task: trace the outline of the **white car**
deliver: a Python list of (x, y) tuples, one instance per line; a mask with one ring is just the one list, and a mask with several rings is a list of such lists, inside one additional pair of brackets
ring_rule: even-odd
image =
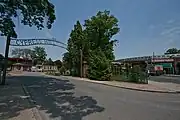
[(38, 69), (34, 66), (32, 66), (31, 70), (32, 72), (36, 72), (37, 70)]
[(37, 72), (42, 72), (44, 70), (40, 69), (37, 69)]

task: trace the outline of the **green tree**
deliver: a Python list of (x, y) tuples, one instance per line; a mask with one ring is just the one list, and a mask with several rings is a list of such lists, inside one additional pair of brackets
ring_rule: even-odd
[(59, 71), (62, 66), (62, 64), (61, 60), (58, 60), (54, 61), (54, 63), (57, 67)]
[(15, 31), (15, 24), (13, 20), (13, 18), (19, 17), (22, 24), (30, 26), (30, 27), (35, 26), (40, 30), (45, 27), (44, 26), (44, 24), (46, 20), (46, 25), (48, 29), (50, 29), (52, 24), (56, 18), (55, 15), (54, 5), (48, 0), (1, 0), (0, 3), (0, 34), (3, 36), (17, 37), (17, 35)]
[(46, 53), (45, 48), (36, 46), (36, 47), (33, 48), (31, 56), (32, 56), (32, 59), (36, 62), (34, 63), (40, 64), (44, 63), (46, 59), (47, 54)]
[(166, 54), (177, 54), (179, 52), (177, 48), (172, 48), (168, 49), (165, 53)]
[(50, 57), (47, 61), (48, 65), (53, 65), (54, 63)]
[(1, 73), (3, 70), (4, 66), (3, 65), (3, 61), (4, 57), (1, 53), (0, 55), (0, 83), (1, 81)]
[[(89, 57), (88, 61), (89, 65), (89, 71), (88, 73), (91, 79), (92, 78), (102, 80), (108, 80), (110, 77), (112, 72), (110, 68), (111, 66), (111, 62), (115, 59), (113, 51), (113, 46), (117, 40), (112, 39), (114, 35), (116, 35), (119, 31), (120, 30), (118, 26), (118, 19), (111, 15), (109, 11), (105, 11), (103, 12), (98, 12), (96, 16), (94, 16), (89, 19), (85, 21), (85, 32), (86, 38), (89, 43), (88, 44), (89, 54), (88, 52)], [(92, 66), (97, 65), (94, 67)]]
[(179, 48), (178, 53), (180, 53), (180, 49)]
[(105, 11), (103, 12), (99, 12), (94, 16), (87, 20), (85, 20), (84, 29), (84, 31), (79, 21), (78, 20), (76, 24), (70, 35), (70, 37), (68, 41), (68, 52), (64, 55), (63, 62), (65, 65), (67, 67), (74, 70), (76, 75), (80, 76), (80, 49), (82, 49), (83, 53), (83, 61), (87, 61), (89, 67), (88, 72), (88, 77), (92, 79), (105, 80), (109, 80), (111, 75), (111, 63), (114, 59), (115, 58), (113, 52), (113, 46), (117, 40), (112, 39), (114, 35), (115, 35), (119, 32), (118, 21), (112, 14), (111, 16), (109, 11)]
[(72, 65), (71, 66), (71, 62), (72, 64), (69, 52), (65, 52), (67, 53), (64, 53), (62, 63), (65, 68), (70, 70)]
[(80, 74), (80, 50), (81, 48), (83, 52), (85, 42), (84, 41), (84, 36), (83, 29), (79, 21), (78, 20), (74, 26), (74, 28), (71, 32), (70, 37), (68, 41), (68, 48), (67, 46), (68, 51), (64, 56), (64, 58), (62, 58), (66, 61), (64, 61), (69, 68), (74, 70), (74, 74), (75, 76), (79, 76)]
[(102, 48), (98, 48), (92, 51), (90, 56), (89, 57), (89, 63), (88, 76), (90, 79), (101, 80), (110, 80), (111, 74), (112, 76), (111, 67), (111, 60), (107, 59), (107, 58), (105, 54), (101, 49)]
[(114, 40), (111, 38), (119, 32), (118, 21), (119, 20), (112, 15), (110, 15), (110, 11), (105, 11), (103, 12), (98, 12), (96, 16), (94, 16), (89, 19), (85, 21), (85, 31), (87, 35), (87, 38), (89, 42), (90, 48), (92, 50), (96, 49), (100, 47), (102, 51), (104, 51), (105, 54), (107, 58), (113, 60), (114, 58), (113, 51), (113, 47), (114, 43), (118, 40)]
[(13, 50), (12, 48), (11, 55), (14, 57), (20, 58), (22, 56), (22, 52), (20, 48), (14, 48)]
[(25, 49), (27, 48), (23, 49), (19, 48), (14, 48), (13, 50), (12, 48), (11, 55), (14, 57), (21, 58), (19, 57), (27, 58), (31, 58), (32, 54), (32, 50), (30, 49)]

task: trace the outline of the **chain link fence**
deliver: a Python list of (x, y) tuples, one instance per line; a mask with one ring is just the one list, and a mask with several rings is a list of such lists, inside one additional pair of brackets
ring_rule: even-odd
[(143, 67), (139, 65), (134, 65), (134, 66), (127, 64), (126, 64), (123, 66), (119, 64), (120, 65), (113, 65), (112, 70), (112, 75), (111, 80), (119, 81), (130, 82), (136, 83), (147, 84), (148, 82), (148, 78), (149, 80), (148, 74), (146, 68)]

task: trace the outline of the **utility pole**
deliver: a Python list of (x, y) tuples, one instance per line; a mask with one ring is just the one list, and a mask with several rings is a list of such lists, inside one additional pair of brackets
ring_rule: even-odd
[(152, 59), (151, 60), (151, 64), (153, 64), (154, 60), (155, 53), (153, 51)]
[(5, 55), (4, 62), (4, 66), (2, 78), (2, 83), (0, 84), (5, 85), (6, 75), (7, 68), (8, 60), (8, 56), (10, 43), (11, 39), (10, 36), (7, 36), (6, 44)]
[(83, 64), (82, 66), (83, 62), (82, 64), (83, 58), (82, 48), (81, 50), (80, 48), (80, 75), (81, 79), (83, 76), (83, 72), (82, 68), (83, 70)]

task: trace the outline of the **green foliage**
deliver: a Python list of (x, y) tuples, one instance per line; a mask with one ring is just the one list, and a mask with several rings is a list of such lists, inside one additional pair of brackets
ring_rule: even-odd
[(12, 48), (11, 54), (13, 57), (20, 58), (20, 57), (27, 58), (31, 58), (32, 52), (34, 52), (30, 49), (24, 49), (18, 48), (14, 48), (13, 50)]
[[(80, 49), (82, 49), (83, 50), (85, 43), (83, 40), (84, 40), (84, 35), (82, 27), (79, 21), (77, 21), (75, 26), (74, 24), (74, 29), (72, 31), (70, 35), (70, 37), (68, 41), (68, 48), (67, 46), (68, 52), (66, 53), (65, 54), (63, 59), (66, 65), (64, 65), (71, 69), (74, 69), (74, 74), (75, 76), (79, 76), (80, 74)], [(85, 54), (84, 55), (85, 57)]]
[(3, 66), (3, 61), (4, 57), (1, 53), (0, 56), (0, 70), (2, 70)]
[(0, 59), (3, 59), (4, 57), (1, 53), (0, 55)]
[(44, 26), (44, 24), (46, 20), (46, 25), (48, 29), (50, 29), (52, 24), (56, 18), (55, 15), (54, 5), (47, 0), (2, 0), (0, 2), (0, 33), (2, 36), (6, 36), (8, 35), (11, 37), (17, 37), (17, 35), (14, 28), (16, 27), (14, 21), (13, 23), (13, 18), (19, 17), (21, 21), (20, 21), (22, 24), (30, 26), (30, 27), (35, 26), (40, 30), (45, 27)]
[(63, 57), (63, 63), (62, 63), (65, 68), (69, 70), (71, 69), (72, 65), (72, 59), (69, 52), (66, 52)]
[(179, 51), (177, 48), (172, 48), (168, 49), (165, 53), (166, 54), (175, 54), (180, 53), (180, 49)]
[(63, 62), (71, 69), (69, 70), (73, 70), (75, 74), (79, 75), (80, 71), (80, 49), (82, 49), (83, 53), (83, 61), (87, 61), (89, 69), (88, 70), (88, 77), (93, 79), (104, 80), (109, 80), (111, 75), (111, 66), (110, 62), (115, 59), (113, 52), (113, 46), (117, 40), (111, 38), (119, 32), (118, 21), (112, 14), (111, 16), (109, 11), (102, 11), (104, 12), (99, 12), (94, 16), (87, 20), (85, 20), (84, 29), (82, 27), (79, 21), (78, 20), (76, 24), (70, 35), (70, 37), (68, 41), (68, 48), (69, 52), (64, 55)]
[(54, 60), (54, 63), (57, 67), (59, 71), (62, 66), (62, 62), (60, 60), (56, 60), (55, 62)]
[(54, 65), (54, 63), (50, 57), (46, 62), (46, 64), (50, 65)]
[[(36, 62), (34, 63), (39, 63), (40, 64), (44, 62), (45, 62), (47, 54), (46, 53), (45, 48), (36, 46), (36, 47), (33, 48), (33, 50), (29, 49), (26, 49), (16, 48), (12, 50), (11, 55), (14, 57), (20, 58), (21, 57), (26, 58), (30, 58), (34, 61)], [(53, 62), (52, 59), (51, 62)]]
[(46, 53), (45, 48), (36, 46), (36, 47), (33, 48), (31, 56), (34, 61), (36, 61), (37, 64), (43, 64), (41, 63), (45, 62), (47, 54)]
[(125, 66), (126, 69), (123, 71), (124, 70), (120, 71), (120, 74), (116, 75), (118, 74), (113, 74), (113, 77), (112, 75), (111, 80), (122, 81), (128, 82), (139, 83), (148, 83), (148, 77), (145, 71), (143, 71), (143, 69), (138, 65), (134, 65), (136, 66), (130, 67), (127, 63)]
[(62, 66), (59, 71), (62, 76), (65, 72), (66, 70), (66, 68), (64, 66)]
[(117, 17), (116, 19), (112, 14), (111, 16), (109, 11), (105, 11), (103, 12), (98, 12), (96, 16), (94, 16), (89, 19), (85, 21), (85, 25), (84, 26), (86, 27), (85, 31), (87, 35), (87, 38), (89, 42), (90, 48), (92, 50), (97, 49), (95, 48), (100, 47), (102, 51), (104, 51), (105, 54), (108, 59), (113, 60), (114, 58), (113, 51), (113, 47), (114, 43), (118, 40), (114, 40), (111, 38), (119, 32), (118, 21)]
[(99, 48), (100, 49), (97, 49), (91, 52), (90, 54), (91, 54), (89, 58), (89, 63), (88, 76), (90, 79), (101, 80), (110, 80), (112, 74), (111, 69), (111, 61), (107, 59), (104, 52)]

